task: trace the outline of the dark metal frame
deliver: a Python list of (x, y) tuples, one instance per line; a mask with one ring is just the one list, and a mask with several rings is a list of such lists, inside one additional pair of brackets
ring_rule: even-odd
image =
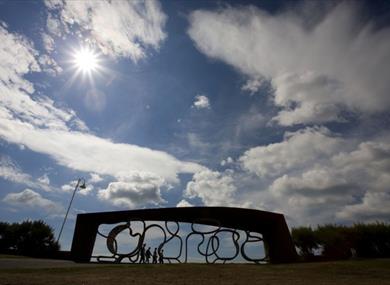
[[(272, 263), (296, 262), (297, 256), (284, 216), (281, 214), (249, 209), (221, 207), (189, 207), (187, 208), (168, 208), (96, 213), (80, 214), (77, 217), (71, 252), (73, 260), (80, 262), (90, 262), (95, 241), (97, 235), (106, 238), (107, 247), (113, 256), (96, 256), (97, 260), (101, 262), (108, 258), (115, 262), (119, 262), (126, 258), (131, 262), (137, 262), (146, 231), (154, 226), (160, 228), (164, 234), (164, 241), (159, 246), (159, 250), (167, 243), (175, 238), (180, 238), (180, 251), (177, 257), (163, 257), (168, 262), (181, 262), (183, 243), (185, 247), (184, 263), (188, 257), (188, 239), (193, 235), (200, 235), (202, 239), (198, 246), (198, 252), (205, 257), (207, 263), (224, 262), (232, 260), (240, 253), (245, 260), (258, 263), (264, 259), (251, 259), (244, 250), (248, 244), (263, 241), (267, 260)], [(118, 245), (115, 238), (121, 231), (128, 229), (131, 237), (138, 238), (138, 243), (134, 250), (125, 254), (117, 254)], [(233, 242), (236, 249), (234, 256), (225, 257), (218, 255), (219, 242), (218, 233), (231, 233)], [(192, 231), (185, 237), (185, 244), (178, 234), (180, 228), (179, 223), (190, 223)], [(109, 234), (105, 235), (98, 230), (101, 224), (116, 224), (125, 222), (111, 229)], [(131, 227), (131, 223), (136, 221), (143, 222), (143, 233), (134, 233)], [(213, 226), (217, 228), (207, 232), (202, 232), (195, 229), (196, 224)], [(164, 227), (156, 223), (146, 225), (145, 221), (158, 221), (165, 222)], [(245, 233), (245, 240), (239, 245), (240, 235), (238, 229)], [(174, 223), (178, 227), (174, 230), (170, 229), (169, 223)], [(252, 233), (259, 233), (263, 237), (256, 236)], [(206, 249), (202, 250), (202, 245), (206, 245)]]

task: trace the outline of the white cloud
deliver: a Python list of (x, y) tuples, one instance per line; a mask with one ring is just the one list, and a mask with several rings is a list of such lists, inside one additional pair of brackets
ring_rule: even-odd
[(46, 173), (37, 179), (40, 183), (48, 185), (50, 185), (50, 180), (47, 174)]
[(222, 173), (214, 171), (207, 170), (203, 170), (194, 174), (192, 181), (188, 182), (185, 191), (185, 197), (192, 198), (199, 197), (203, 202), (207, 206), (229, 206), (235, 204), (234, 195), (237, 189), (236, 188), (233, 177), (228, 172)]
[(177, 205), (175, 206), (178, 207), (193, 207), (194, 205), (189, 202), (188, 201), (183, 199), (184, 200), (179, 201)]
[(48, 55), (44, 54), (45, 55), (41, 55), (38, 60), (42, 70), (53, 76), (55, 76), (62, 72), (63, 71), (61, 67), (59, 66), (55, 60)]
[(76, 25), (80, 30), (80, 32), (92, 42), (98, 46), (103, 53), (115, 57), (126, 57), (131, 58), (134, 62), (146, 57), (148, 48), (158, 49), (166, 36), (164, 29), (167, 17), (162, 10), (159, 2), (153, 0), (145, 1), (94, 1), (90, 0), (80, 1), (48, 1), (44, 1), (49, 11), (49, 16), (47, 20), (47, 26), (50, 33), (57, 35), (70, 32)]
[(90, 178), (88, 179), (88, 183), (94, 184), (103, 181), (103, 178), (99, 175), (95, 173), (90, 173)]
[(38, 53), (33, 47), (32, 44), (20, 35), (10, 33), (0, 25), (0, 40), (2, 44), (0, 47), (0, 117), (9, 120), (18, 120), (38, 127), (45, 128), (68, 130), (72, 126), (80, 126), (81, 128), (86, 127), (77, 117), (73, 110), (61, 109), (56, 107), (53, 100), (47, 97), (42, 96), (33, 98), (31, 94), (34, 94), (34, 85), (22, 77), (27, 73), (41, 71), (40, 62), (36, 59), (40, 57)]
[(316, 127), (314, 128), (307, 128), (294, 132), (286, 132), (283, 142), (274, 143), (264, 146), (260, 146), (252, 148), (244, 153), (239, 159), (244, 169), (261, 177), (266, 176), (276, 176), (291, 171), (295, 171), (320, 162), (322, 158), (327, 160), (328, 156), (338, 151), (343, 144), (343, 140), (330, 134), (329, 130), (323, 127)]
[[(61, 190), (65, 192), (72, 192), (74, 191), (77, 184), (77, 180), (74, 180), (67, 184), (61, 186)], [(88, 195), (94, 188), (94, 186), (92, 184), (88, 183), (85, 184), (86, 188), (84, 188), (78, 187), (77, 192), (78, 193), (82, 195)], [(81, 185), (82, 184), (78, 185), (81, 186)]]
[(12, 161), (9, 157), (4, 156), (0, 156), (0, 177), (9, 181), (10, 181), (18, 183), (32, 183), (32, 179), (30, 175), (27, 174), (22, 172)]
[(63, 209), (60, 205), (52, 201), (42, 197), (40, 194), (30, 189), (25, 189), (24, 191), (17, 193), (10, 193), (6, 195), (3, 199), (3, 201), (13, 206), (22, 207), (26, 207), (43, 210), (49, 213), (61, 213)]
[(54, 50), (55, 45), (54, 40), (50, 35), (46, 33), (42, 33), (41, 35), (43, 44), (46, 51), (49, 53), (53, 52)]
[(381, 193), (375, 192), (368, 192), (364, 197), (361, 203), (350, 205), (345, 206), (343, 210), (337, 213), (337, 217), (344, 220), (353, 221), (369, 221), (374, 222), (380, 219), (388, 221), (390, 216), (390, 192)]
[[(388, 203), (390, 176), (390, 142), (388, 138), (384, 137), (361, 142), (362, 141), (337, 137), (324, 128), (307, 128), (296, 132), (287, 134), (282, 142), (256, 147), (247, 151), (240, 159), (244, 170), (257, 176), (264, 190), (259, 197), (269, 199), (263, 195), (273, 197), (282, 211), (304, 223), (328, 222), (332, 220), (367, 220), (375, 218), (383, 220), (390, 217), (385, 209)], [(366, 216), (362, 212), (371, 207)]]
[(202, 169), (204, 167), (194, 163), (180, 161), (167, 153), (133, 145), (112, 142), (108, 139), (101, 138), (87, 132), (87, 128), (73, 110), (57, 107), (51, 99), (41, 96), (33, 96), (34, 86), (22, 77), (30, 72), (39, 70), (39, 65), (35, 59), (36, 53), (30, 44), (20, 36), (11, 34), (4, 29), (0, 27), (0, 38), (2, 42), (0, 49), (0, 138), (10, 143), (23, 145), (33, 151), (48, 155), (59, 164), (76, 170), (114, 176), (125, 170), (138, 172), (147, 171), (152, 172), (164, 178), (170, 183), (178, 182), (177, 174), (181, 172), (193, 173)]
[(271, 15), (252, 6), (235, 8), (230, 7), (213, 11), (195, 11), (190, 16), (190, 27), (188, 33), (200, 51), (210, 57), (221, 60), (233, 66), (250, 79), (243, 88), (252, 92), (259, 88), (262, 80), (269, 80), (274, 88), (273, 100), (276, 106), (281, 107), (281, 112), (273, 119), (282, 125), (290, 125), (300, 123), (315, 123), (344, 120), (342, 113), (345, 109), (354, 112), (374, 113), (388, 110), (390, 106), (389, 88), (387, 76), (390, 72), (390, 67), (387, 63), (390, 53), (390, 28), (385, 28), (378, 30), (370, 23), (361, 23), (356, 2), (344, 2), (330, 9), (321, 20), (308, 22), (297, 9), (298, 13), (289, 11)]
[(46, 191), (51, 191), (50, 182), (46, 180), (42, 181), (42, 177), (37, 179), (36, 182), (29, 174), (25, 173), (14, 163), (10, 157), (4, 156), (0, 156), (0, 178), (16, 183), (27, 185), (29, 187)]
[[(55, 18), (52, 14), (49, 13), (46, 21), (46, 25), (49, 33), (52, 35), (59, 36), (61, 36), (62, 32), (62, 29), (60, 20)], [(47, 5), (50, 5), (51, 2), (54, 2), (52, 1), (45, 1), (46, 6)], [(47, 7), (50, 8), (50, 7), (51, 6)], [(62, 5), (62, 0), (61, 3)], [(58, 8), (60, 8), (59, 6)]]
[(204, 95), (196, 95), (195, 98), (195, 100), (193, 104), (193, 107), (197, 109), (209, 109), (210, 107), (210, 103), (208, 97)]
[(98, 197), (102, 200), (107, 201), (117, 206), (135, 208), (150, 204), (157, 205), (165, 202), (161, 196), (160, 189), (162, 186), (166, 186), (164, 179), (151, 173), (139, 172), (132, 172), (120, 177), (122, 181), (113, 182), (109, 183), (107, 189), (99, 190)]
[[(21, 35), (8, 33), (8, 32), (4, 27), (0, 25), (0, 40), (1, 44), (0, 49), (0, 87), (12, 85), (15, 89), (24, 90), (28, 92), (33, 92), (34, 90), (32, 84), (20, 76), (31, 71), (40, 71), (39, 65), (35, 58), (37, 56), (37, 52), (33, 48), (31, 43)], [(0, 94), (4, 93), (4, 90), (1, 90)], [(1, 99), (2, 101), (5, 99), (3, 95)]]
[(262, 85), (264, 83), (264, 79), (258, 78), (252, 78), (254, 79), (250, 79), (242, 86), (242, 90), (247, 91), (248, 91), (252, 94), (256, 93)]
[(220, 165), (223, 166), (227, 166), (234, 163), (234, 161), (231, 157), (227, 157), (227, 158), (221, 161)]

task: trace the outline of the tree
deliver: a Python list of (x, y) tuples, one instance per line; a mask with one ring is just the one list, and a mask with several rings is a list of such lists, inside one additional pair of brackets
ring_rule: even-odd
[(329, 225), (318, 226), (316, 233), (319, 243), (322, 248), (322, 255), (327, 258), (334, 259), (346, 259), (351, 257), (352, 253), (351, 249), (353, 246), (353, 237), (351, 229), (345, 226), (334, 225), (328, 224)]
[(314, 256), (314, 250), (318, 248), (319, 244), (318, 239), (315, 233), (312, 229), (311, 227), (301, 227), (297, 228), (292, 229), (292, 237), (295, 244), (298, 249), (303, 257), (306, 258)]
[(1, 251), (3, 252), (36, 257), (49, 257), (55, 252), (59, 250), (59, 244), (55, 241), (52, 228), (46, 224), (41, 220), (37, 221), (25, 221), (21, 223), (15, 223), (11, 224), (5, 223), (1, 223), (0, 230), (2, 229), (0, 243), (2, 246)]

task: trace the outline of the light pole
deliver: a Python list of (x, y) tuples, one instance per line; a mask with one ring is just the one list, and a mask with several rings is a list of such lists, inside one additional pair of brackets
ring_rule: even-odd
[(72, 203), (76, 192), (78, 188), (85, 189), (86, 187), (85, 183), (85, 179), (83, 178), (79, 178), (76, 185), (71, 198), (67, 211), (62, 224), (57, 240), (57, 244), (59, 242), (64, 226), (67, 219), (68, 214), (70, 210), (71, 206)]

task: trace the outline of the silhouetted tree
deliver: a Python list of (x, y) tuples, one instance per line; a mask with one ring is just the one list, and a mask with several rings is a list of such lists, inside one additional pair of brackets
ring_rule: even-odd
[(315, 249), (322, 249), (321, 256), (327, 259), (346, 259), (351, 257), (353, 252), (355, 252), (356, 257), (371, 258), (390, 257), (390, 225), (383, 223), (373, 223), (371, 224), (356, 224), (350, 227), (338, 225), (327, 225), (319, 226), (314, 230), (309, 227), (301, 227), (292, 229), (292, 235), (294, 243), (299, 250), (301, 256), (308, 260), (312, 257)]
[(306, 258), (310, 257), (314, 255), (314, 250), (318, 248), (319, 244), (318, 239), (316, 234), (311, 227), (298, 227), (300, 228), (296, 228), (292, 229), (292, 237), (295, 245), (299, 250), (302, 257)]
[(46, 224), (41, 220), (37, 221), (25, 221), (21, 223), (15, 223), (11, 224), (5, 223), (1, 223), (0, 228), (0, 244), (2, 245), (1, 252), (38, 257), (47, 257), (59, 250), (59, 244), (55, 241), (52, 228)]
[(14, 239), (13, 234), (12, 236), (11, 226), (9, 223), (5, 222), (0, 222), (0, 252), (2, 253), (6, 253), (10, 252), (11, 248), (13, 243), (12, 242)]
[(351, 257), (352, 253), (351, 248), (353, 248), (353, 238), (352, 234), (351, 229), (345, 226), (333, 225), (330, 224), (322, 226), (318, 226), (316, 233), (319, 243), (322, 248), (322, 255), (327, 258), (334, 259), (346, 259)]
[(373, 224), (355, 224), (353, 228), (354, 242), (354, 248), (358, 257), (364, 257), (368, 258), (373, 257), (390, 257), (390, 226), (383, 223), (377, 223)]

